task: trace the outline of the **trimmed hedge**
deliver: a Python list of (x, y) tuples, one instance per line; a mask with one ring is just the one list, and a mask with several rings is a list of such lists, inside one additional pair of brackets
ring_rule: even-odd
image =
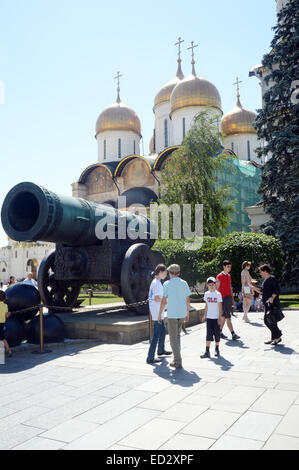
[(232, 262), (232, 269), (231, 274), (233, 287), (236, 292), (240, 290), (241, 286), (240, 274), (242, 269), (242, 262), (246, 260), (252, 262), (250, 273), (253, 277), (260, 281), (258, 268), (261, 264), (266, 263), (270, 265), (272, 269), (272, 273), (278, 278), (280, 277), (283, 265), (283, 255), (279, 241), (273, 237), (259, 233), (234, 232), (221, 238), (209, 237), (204, 237), (202, 247), (195, 250), (188, 250), (186, 246), (186, 240), (157, 240), (154, 246), (154, 249), (161, 251), (165, 259), (166, 264), (176, 263), (181, 266), (182, 277), (187, 281), (190, 286), (194, 286), (199, 282), (205, 282), (208, 276), (216, 276), (222, 269), (222, 263), (224, 259), (230, 259)]

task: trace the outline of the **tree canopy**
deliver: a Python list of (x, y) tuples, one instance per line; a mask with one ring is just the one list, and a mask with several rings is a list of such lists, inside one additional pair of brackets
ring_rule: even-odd
[(298, 88), (299, 28), (298, 24), (299, 0), (290, 0), (278, 15), (278, 24), (273, 28), (275, 33), (271, 44), (272, 50), (263, 57), (262, 66), (269, 71), (265, 79), (270, 85), (264, 96), (264, 109), (259, 110), (256, 122), (258, 137), (263, 140), (264, 146), (257, 150), (259, 156), (265, 155), (267, 160), (262, 170), (262, 177), (259, 191), (262, 197), (262, 203), (266, 212), (270, 215), (271, 219), (268, 225), (264, 229), (266, 233), (270, 233), (281, 240), (285, 260), (285, 264), (281, 280), (286, 284), (298, 285), (299, 268), (298, 264), (299, 218), (299, 167), (297, 159), (299, 127), (298, 122), (299, 97)]
[(225, 165), (229, 165), (227, 156), (221, 154), (221, 135), (218, 130), (217, 118), (211, 117), (207, 111), (203, 111), (195, 117), (194, 124), (183, 141), (179, 149), (174, 152), (166, 164), (161, 179), (162, 188), (160, 202), (168, 205), (175, 204), (191, 204), (193, 217), (196, 204), (203, 204), (203, 235), (217, 236), (222, 234), (228, 223), (232, 208), (232, 203), (228, 201), (229, 187), (217, 187), (216, 182), (217, 171)]

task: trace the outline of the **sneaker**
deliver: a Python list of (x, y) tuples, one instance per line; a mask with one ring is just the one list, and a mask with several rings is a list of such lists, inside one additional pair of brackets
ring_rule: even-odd
[(210, 353), (209, 352), (205, 352), (204, 354), (199, 357), (203, 358), (210, 358)]
[(158, 363), (162, 362), (162, 359), (156, 358), (152, 359), (154, 360), (148, 360), (147, 358), (146, 362), (149, 364)]
[(215, 356), (218, 357), (220, 356), (220, 352), (219, 349), (215, 349)]
[(167, 355), (165, 356), (172, 355), (172, 352), (168, 351), (164, 351), (160, 353), (158, 353), (158, 356), (164, 356)]
[(238, 335), (234, 333), (232, 336), (232, 340), (236, 340), (240, 339), (240, 335), (239, 337)]
[(174, 362), (172, 362), (169, 364), (171, 367), (178, 368), (182, 368), (182, 365), (179, 365)]
[(221, 332), (220, 337), (220, 338), (225, 339), (229, 338), (226, 336)]

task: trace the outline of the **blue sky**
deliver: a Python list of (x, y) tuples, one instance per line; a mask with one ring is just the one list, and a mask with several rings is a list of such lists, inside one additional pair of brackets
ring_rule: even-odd
[[(241, 103), (252, 111), (261, 107), (261, 90), (257, 79), (248, 77), (248, 71), (252, 66), (260, 63), (263, 55), (268, 51), (273, 34), (271, 28), (276, 22), (275, 0), (165, 0), (139, 1), (135, 0), (103, 2), (98, 0), (0, 0), (0, 81), (5, 88), (4, 103), (0, 105), (0, 154), (1, 168), (0, 207), (9, 188), (22, 181), (33, 181), (59, 193), (71, 195), (71, 183), (77, 181), (84, 168), (97, 161), (97, 146), (94, 137), (95, 122), (102, 109), (116, 100), (115, 74), (119, 69), (123, 75), (121, 82), (121, 99), (136, 111), (141, 121), (144, 149), (146, 155), (155, 119), (152, 110), (154, 98), (160, 87), (176, 74), (177, 49), (174, 45), (180, 35), (185, 41), (182, 48), (182, 65), (185, 76), (191, 72), (190, 51), (186, 50), (192, 40), (200, 46), (195, 49), (197, 74), (213, 82), (220, 92), (224, 114), (235, 105), (235, 89), (232, 85), (238, 75), (241, 80)], [(0, 246), (6, 245), (6, 236), (0, 226)]]

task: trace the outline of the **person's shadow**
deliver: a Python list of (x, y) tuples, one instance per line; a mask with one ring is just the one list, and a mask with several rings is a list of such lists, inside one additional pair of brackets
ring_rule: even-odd
[(233, 347), (238, 347), (242, 349), (249, 349), (249, 347), (244, 344), (243, 341), (239, 340), (230, 340), (230, 339), (226, 341), (226, 346)]
[[(299, 352), (298, 352), (293, 349), (289, 347), (284, 346), (284, 345), (280, 343), (274, 347), (273, 346), (270, 348), (265, 350), (267, 350), (267, 351), (271, 350), (277, 352), (281, 354), (290, 355), (299, 356)], [(298, 360), (298, 359), (299, 358), (295, 359)]]
[(169, 381), (171, 384), (175, 384), (179, 385), (183, 387), (192, 387), (196, 383), (200, 382), (201, 378), (197, 374), (196, 372), (192, 371), (188, 371), (183, 368), (174, 369), (170, 368), (167, 360), (164, 357), (161, 363), (154, 364), (154, 373), (158, 376), (164, 379)]
[(216, 365), (220, 365), (221, 366), (221, 370), (227, 371), (231, 369), (234, 365), (234, 364), (230, 362), (230, 361), (226, 359), (222, 356), (217, 357), (219, 358), (211, 358), (211, 359)]
[(259, 323), (250, 321), (248, 324), (249, 326), (252, 325), (250, 326), (264, 327), (264, 324)]

